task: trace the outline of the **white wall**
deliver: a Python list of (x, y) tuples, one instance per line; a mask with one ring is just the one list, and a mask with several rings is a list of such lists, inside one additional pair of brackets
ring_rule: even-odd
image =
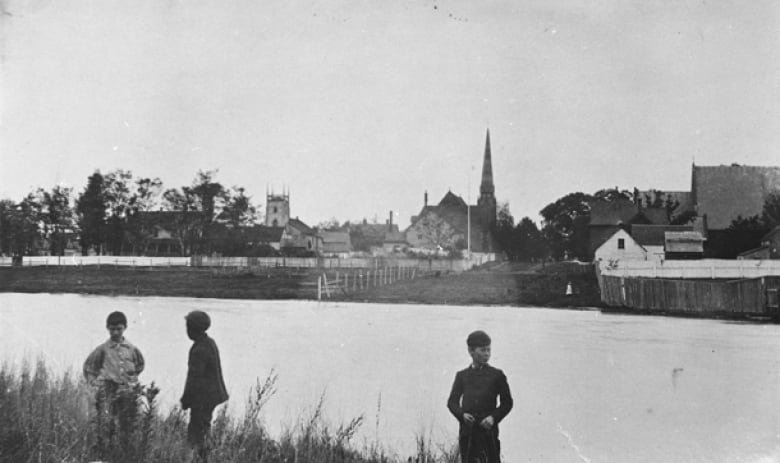
[[(634, 239), (624, 230), (618, 230), (600, 246), (596, 250), (594, 254), (594, 259), (603, 261), (626, 260), (638, 260), (643, 261), (647, 259), (647, 252), (642, 246), (638, 245)], [(623, 249), (619, 249), (618, 245), (621, 238), (625, 245)]]

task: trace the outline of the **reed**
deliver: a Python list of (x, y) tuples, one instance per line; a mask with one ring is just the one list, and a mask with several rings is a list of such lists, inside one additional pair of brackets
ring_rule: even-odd
[[(113, 419), (99, 399), (100, 392), (90, 388), (81, 379), (69, 372), (54, 376), (41, 359), (33, 366), (26, 360), (17, 369), (6, 363), (0, 367), (0, 463), (70, 463), (94, 461), (108, 461), (116, 463), (155, 462), (183, 463), (187, 461), (186, 429), (188, 417), (178, 406), (165, 413), (161, 413), (157, 401), (158, 388), (154, 384), (138, 386), (122, 392), (125, 406)], [(258, 382), (248, 396), (244, 415), (239, 418), (232, 417), (224, 406), (219, 409), (214, 420), (210, 438), (212, 460), (227, 463), (337, 463), (401, 463), (410, 461), (432, 463), (454, 463), (456, 455), (452, 448), (433, 450), (429, 436), (417, 437), (417, 455), (403, 456), (385, 450), (375, 442), (358, 445), (352, 442), (354, 437), (365, 421), (363, 414), (334, 427), (323, 417), (324, 393), (309, 414), (287, 428), (276, 438), (269, 435), (262, 423), (261, 417), (263, 408), (276, 391), (277, 374), (272, 370), (266, 379)]]

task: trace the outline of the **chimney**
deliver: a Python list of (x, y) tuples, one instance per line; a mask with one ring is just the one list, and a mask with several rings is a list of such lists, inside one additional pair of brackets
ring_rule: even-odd
[(428, 202), (428, 194), (426, 189), (424, 196), (424, 206), (426, 206), (427, 208)]
[(393, 224), (393, 212), (394, 211), (390, 210), (389, 215), (389, 225), (392, 226)]

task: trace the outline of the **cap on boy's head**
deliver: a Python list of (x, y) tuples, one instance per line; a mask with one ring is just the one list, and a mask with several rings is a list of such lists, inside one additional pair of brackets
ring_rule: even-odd
[(123, 325), (127, 328), (127, 321), (126, 317), (122, 312), (118, 311), (114, 311), (108, 315), (106, 322), (106, 326), (115, 325)]
[(491, 339), (488, 334), (481, 330), (477, 330), (469, 334), (467, 340), (467, 344), (469, 348), (473, 348), (489, 346), (491, 343)]
[(210, 318), (205, 312), (197, 310), (189, 312), (185, 318), (187, 326), (195, 331), (204, 332), (209, 328), (211, 323)]

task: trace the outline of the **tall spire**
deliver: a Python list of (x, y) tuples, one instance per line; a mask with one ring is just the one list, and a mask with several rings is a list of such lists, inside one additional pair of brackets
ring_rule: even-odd
[(494, 196), (494, 190), (491, 155), (490, 139), (489, 128), (487, 131), (484, 157), (480, 190), (480, 197), (490, 196)]

